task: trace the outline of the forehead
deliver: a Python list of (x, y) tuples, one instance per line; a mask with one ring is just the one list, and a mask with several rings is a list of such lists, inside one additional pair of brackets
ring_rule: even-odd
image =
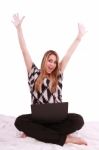
[(48, 57), (48, 59), (51, 59), (56, 60), (56, 55), (52, 54), (51, 53)]

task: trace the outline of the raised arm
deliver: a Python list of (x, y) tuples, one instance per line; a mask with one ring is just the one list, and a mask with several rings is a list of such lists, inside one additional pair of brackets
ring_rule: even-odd
[(83, 26), (84, 25), (78, 24), (78, 35), (77, 36), (67, 51), (65, 55), (61, 61), (59, 65), (60, 67), (61, 72), (63, 72), (72, 55), (73, 53), (76, 49), (80, 42), (82, 38), (86, 32), (85, 27)]
[(22, 22), (23, 22), (24, 16), (21, 18), (19, 18), (19, 14), (15, 14), (14, 16), (13, 14), (13, 21), (12, 21), (14, 25), (16, 28), (19, 42), (20, 48), (21, 48), (25, 63), (26, 67), (28, 72), (30, 72), (32, 64), (32, 60), (26, 45), (23, 34), (21, 26)]

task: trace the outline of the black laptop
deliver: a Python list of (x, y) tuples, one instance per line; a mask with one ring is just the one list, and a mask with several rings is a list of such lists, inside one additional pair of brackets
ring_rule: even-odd
[(31, 105), (31, 110), (33, 119), (36, 121), (43, 123), (52, 123), (59, 122), (63, 120), (67, 117), (68, 111), (68, 102), (63, 102), (61, 103), (53, 103), (43, 104), (39, 104)]

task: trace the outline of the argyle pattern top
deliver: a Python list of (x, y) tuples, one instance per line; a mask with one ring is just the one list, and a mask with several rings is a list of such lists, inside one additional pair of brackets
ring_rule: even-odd
[(62, 101), (62, 83), (63, 75), (61, 72), (58, 76), (58, 84), (55, 92), (53, 93), (50, 91), (49, 86), (50, 80), (47, 78), (46, 77), (43, 81), (41, 90), (39, 92), (35, 91), (34, 87), (36, 79), (37, 79), (40, 74), (40, 69), (38, 69), (36, 65), (33, 62), (31, 69), (31, 70), (28, 74), (28, 82), (30, 90), (31, 96), (31, 103), (34, 104), (38, 104), (53, 103), (61, 103)]

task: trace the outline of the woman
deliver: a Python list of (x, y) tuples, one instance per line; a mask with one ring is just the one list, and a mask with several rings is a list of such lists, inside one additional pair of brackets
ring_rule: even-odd
[[(77, 47), (86, 31), (85, 32), (85, 28), (82, 25), (78, 24), (78, 34), (76, 38), (70, 47), (61, 61), (60, 63), (59, 60), (58, 55), (54, 50), (50, 50), (46, 52), (42, 60), (41, 67), (42, 68), (38, 69), (32, 60), (28, 50), (24, 39), (22, 30), (21, 25), (23, 21), (24, 17), (23, 16), (20, 20), (18, 13), (13, 16), (13, 23), (15, 26), (17, 31), (20, 48), (21, 48), (28, 74), (28, 81), (30, 89), (32, 104), (37, 104), (54, 103), (58, 103), (62, 102), (62, 76), (67, 64), (70, 59), (70, 58)], [(86, 141), (85, 141), (81, 138), (73, 136), (71, 133), (75, 132), (77, 130), (81, 129), (84, 124), (84, 121), (81, 115), (72, 113), (69, 113), (66, 119), (64, 120), (59, 123), (41, 123), (43, 124), (34, 121), (31, 114), (22, 115), (16, 118), (15, 125), (17, 129), (23, 132), (22, 136), (25, 137), (25, 136), (29, 136), (34, 138), (43, 142), (57, 144), (62, 146), (66, 143), (83, 144), (87, 145)]]

